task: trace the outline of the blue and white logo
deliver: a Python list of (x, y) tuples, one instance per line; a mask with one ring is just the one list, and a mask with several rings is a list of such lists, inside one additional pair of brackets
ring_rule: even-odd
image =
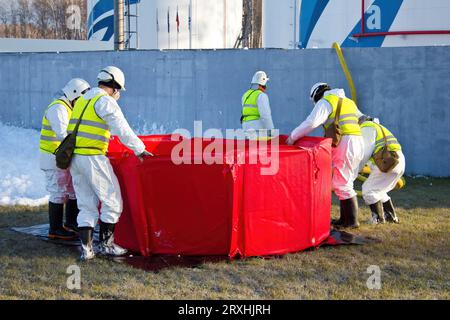
[[(114, 1), (110, 0), (98, 0), (93, 7), (88, 17), (88, 39), (97, 38), (102, 41), (110, 41), (114, 34)], [(141, 2), (139, 0), (125, 0), (125, 5), (134, 5)]]

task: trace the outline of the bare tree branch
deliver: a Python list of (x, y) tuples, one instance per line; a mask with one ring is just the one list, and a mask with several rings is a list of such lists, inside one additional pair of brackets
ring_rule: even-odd
[(65, 39), (86, 39), (87, 33), (85, 23), (81, 23), (79, 29), (69, 28), (67, 21), (71, 13), (70, 6), (79, 6), (81, 15), (81, 21), (87, 21), (87, 0), (8, 0), (9, 4), (6, 0), (0, 3), (0, 37), (25, 38)]

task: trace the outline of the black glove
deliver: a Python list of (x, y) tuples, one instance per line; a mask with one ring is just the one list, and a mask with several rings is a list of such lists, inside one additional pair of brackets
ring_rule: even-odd
[(145, 149), (142, 153), (137, 156), (142, 163), (146, 157), (153, 157), (154, 155), (146, 150)]

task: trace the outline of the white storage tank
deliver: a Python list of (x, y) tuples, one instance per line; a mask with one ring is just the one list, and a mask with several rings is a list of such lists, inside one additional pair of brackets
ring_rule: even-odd
[(279, 48), (292, 49), (298, 47), (299, 43), (299, 17), (301, 0), (263, 0), (262, 13), (262, 46), (266, 48)]
[[(135, 17), (130, 17), (130, 31), (137, 31), (137, 49), (190, 49), (233, 48), (241, 30), (242, 24), (242, 0), (125, 0), (125, 12), (130, 1), (130, 15), (138, 14), (137, 23)], [(88, 38), (94, 40), (110, 41), (112, 49), (114, 38), (114, 0), (88, 0)], [(136, 48), (136, 38), (133, 32), (130, 42), (130, 48)], [(129, 25), (125, 23), (125, 29)], [(177, 21), (178, 12), (179, 25)]]
[(336, 0), (263, 0), (263, 46), (269, 48), (330, 48), (335, 41), (343, 47), (373, 47), (450, 45), (450, 1), (446, 0)]

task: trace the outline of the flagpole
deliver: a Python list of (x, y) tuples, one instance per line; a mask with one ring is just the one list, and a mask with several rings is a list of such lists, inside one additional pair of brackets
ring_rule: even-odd
[(223, 24), (224, 32), (224, 50), (227, 46), (227, 0), (224, 0), (224, 26)]
[(157, 7), (156, 12), (156, 49), (159, 49), (159, 11)]
[(189, 25), (189, 49), (192, 49), (192, 0), (190, 0), (189, 5), (189, 17), (188, 21)]
[(176, 16), (177, 20), (177, 49), (179, 49), (179, 17), (178, 8), (178, 4), (177, 7), (177, 18)]
[(170, 40), (170, 5), (168, 8), (167, 20), (168, 24), (168, 49), (171, 49)]

